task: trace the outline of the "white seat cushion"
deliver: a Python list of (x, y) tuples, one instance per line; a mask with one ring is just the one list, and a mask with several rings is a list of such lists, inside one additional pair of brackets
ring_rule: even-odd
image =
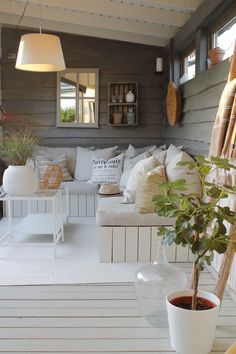
[(151, 213), (141, 214), (136, 211), (135, 204), (122, 204), (122, 197), (106, 197), (100, 199), (99, 202), (96, 214), (96, 224), (100, 226), (150, 226), (173, 225), (174, 218), (159, 217), (156, 213)]
[(89, 195), (97, 193), (99, 188), (98, 184), (87, 181), (88, 182), (82, 182), (76, 180), (72, 181), (62, 182), (61, 186), (67, 188), (69, 193), (72, 194), (89, 194)]

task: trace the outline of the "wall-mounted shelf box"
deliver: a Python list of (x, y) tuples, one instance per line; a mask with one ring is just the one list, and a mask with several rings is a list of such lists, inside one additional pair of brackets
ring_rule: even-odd
[[(123, 127), (134, 126), (138, 125), (138, 82), (110, 82), (108, 85), (108, 119), (109, 125), (117, 127)], [(130, 90), (134, 95), (134, 102), (126, 102), (126, 95)], [(117, 117), (120, 117), (120, 122), (117, 122)]]

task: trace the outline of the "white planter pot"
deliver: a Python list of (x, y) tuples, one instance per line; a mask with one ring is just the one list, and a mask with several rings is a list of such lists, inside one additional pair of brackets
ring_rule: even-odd
[(213, 294), (203, 291), (198, 291), (198, 296), (209, 300), (216, 305), (214, 308), (207, 310), (195, 311), (183, 309), (175, 306), (170, 303), (171, 300), (184, 296), (192, 296), (193, 292), (194, 291), (191, 289), (170, 293), (166, 299), (168, 318), (170, 335), (171, 347), (177, 352), (181, 354), (208, 354), (211, 350), (214, 338), (216, 325), (216, 320), (220, 305), (220, 300)]
[(27, 166), (15, 166), (11, 165), (4, 171), (3, 178), (3, 188), (6, 193), (16, 195), (24, 195), (32, 193), (36, 191), (38, 186), (38, 178), (36, 173), (31, 167)]

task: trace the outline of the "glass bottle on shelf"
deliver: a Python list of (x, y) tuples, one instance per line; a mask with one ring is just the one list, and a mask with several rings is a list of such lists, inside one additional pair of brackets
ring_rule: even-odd
[(157, 256), (154, 263), (142, 266), (136, 271), (135, 278), (135, 286), (137, 299), (141, 313), (144, 319), (150, 324), (157, 327), (167, 327), (168, 323), (165, 299), (168, 293), (181, 289), (187, 289), (187, 277), (185, 273), (177, 267), (170, 264), (168, 262), (165, 255), (165, 247), (162, 243), (161, 238), (158, 238), (157, 247)]
[(127, 117), (127, 124), (131, 124), (129, 125), (135, 124), (135, 113), (133, 108), (131, 107), (128, 108)]

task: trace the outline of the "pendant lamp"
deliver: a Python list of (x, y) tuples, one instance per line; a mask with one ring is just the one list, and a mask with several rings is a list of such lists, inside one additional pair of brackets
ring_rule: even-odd
[(50, 72), (61, 71), (65, 69), (65, 64), (59, 36), (49, 34), (45, 34), (40, 32), (41, 33), (33, 33), (22, 35), (19, 46), (15, 68), (21, 70), (41, 72)]

